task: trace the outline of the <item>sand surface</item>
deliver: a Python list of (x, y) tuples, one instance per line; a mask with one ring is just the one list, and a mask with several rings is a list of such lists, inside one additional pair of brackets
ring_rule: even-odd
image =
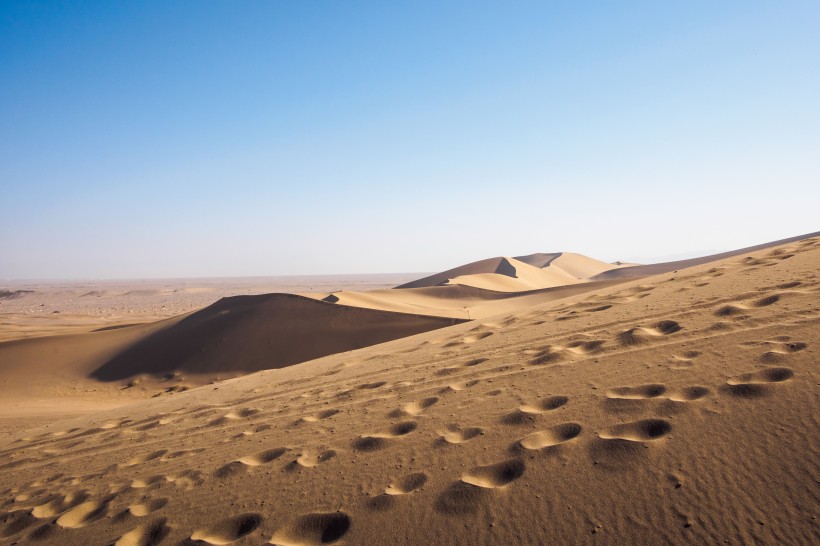
[[(435, 312), (398, 315), (431, 331), (196, 387), (214, 374), (253, 371), (228, 364), (255, 350), (271, 331), (253, 321), (268, 322), (270, 297), (245, 300), (248, 310), (236, 314), (230, 298), (197, 312), (135, 327), (0, 344), (0, 392), (6, 400), (28, 401), (45, 419), (55, 402), (68, 401), (65, 417), (26, 431), (10, 430), (0, 441), (0, 543), (107, 544), (713, 544), (810, 544), (818, 542), (817, 384), (816, 367), (820, 337), (820, 240), (816, 236), (661, 274), (596, 284), (601, 265), (575, 257), (559, 269), (570, 277), (568, 284), (515, 291), (490, 290), (483, 284), (554, 279), (560, 255), (494, 259), (494, 267), (463, 271), (407, 288), (377, 291), (369, 306), (329, 301), (318, 301), (324, 289), (312, 298), (291, 296), (284, 300), (314, 321), (331, 313), (360, 313), (379, 325), (385, 306), (419, 306)], [(191, 362), (222, 366), (189, 379), (189, 390), (174, 389), (189, 372), (150, 369), (164, 351), (120, 363), (125, 377), (101, 377), (99, 370), (144, 342), (151, 347), (214, 321), (217, 327), (196, 333), (204, 348)], [(431, 322), (457, 318), (452, 311), (469, 299), (471, 309), (500, 302), (511, 306), (453, 326)], [(289, 331), (295, 345), (326, 342), (337, 324), (331, 319), (325, 334), (310, 339)], [(71, 419), (71, 407), (80, 412), (97, 401), (99, 411)], [(452, 279), (481, 274), (479, 282)], [(119, 396), (134, 398), (114, 408)], [(451, 307), (435, 300), (458, 299)], [(398, 334), (406, 323), (387, 328)]]

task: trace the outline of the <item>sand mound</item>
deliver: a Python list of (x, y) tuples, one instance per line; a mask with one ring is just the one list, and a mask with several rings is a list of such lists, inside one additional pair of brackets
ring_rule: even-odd
[(622, 266), (602, 262), (579, 254), (569, 253), (539, 253), (515, 258), (503, 257), (492, 258), (471, 263), (398, 286), (398, 289), (420, 288), (449, 285), (467, 286), (502, 292), (526, 291), (573, 284)]
[(477, 261), (407, 283), (397, 286), (398, 289), (431, 287), (445, 285), (450, 279), (467, 276), (483, 274), (496, 274), (501, 276), (516, 277), (516, 268), (511, 264), (510, 259), (502, 257), (496, 257)]
[[(500, 292), (520, 292), (576, 284), (580, 280), (567, 272), (552, 265), (542, 268), (535, 267), (511, 258), (502, 258), (503, 269), (490, 273), (475, 273), (453, 276), (449, 278), (446, 284), (451, 285), (467, 286)], [(551, 263), (557, 262), (561, 258), (558, 258)]]
[(92, 377), (105, 381), (119, 380), (139, 374), (161, 374), (174, 371), (202, 374), (220, 374), (245, 373), (266, 369), (278, 368), (336, 353), (343, 352), (455, 324), (459, 320), (387, 312), (328, 304), (293, 295), (273, 294), (261, 296), (246, 296), (226, 298), (141, 341), (123, 352), (93, 372)]
[(589, 279), (604, 272), (619, 269), (621, 266), (600, 261), (580, 254), (572, 253), (562, 253), (548, 264), (550, 269), (554, 268), (562, 271), (574, 278), (579, 279)]
[[(513, 291), (502, 291), (465, 285), (451, 285), (415, 288), (370, 291), (366, 292), (344, 291), (322, 296), (323, 301), (356, 307), (361, 307), (389, 311), (468, 319), (479, 319), (538, 305), (611, 286), (625, 281), (620, 279), (606, 281), (569, 284), (562, 286), (516, 291), (524, 286), (518, 285), (512, 286)], [(474, 284), (481, 284), (468, 278), (466, 282)], [(492, 277), (489, 284), (497, 285)]]

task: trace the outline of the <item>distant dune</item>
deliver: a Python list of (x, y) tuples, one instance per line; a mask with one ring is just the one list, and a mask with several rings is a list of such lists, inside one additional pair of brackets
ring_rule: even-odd
[(505, 312), (529, 307), (624, 282), (621, 278), (613, 280), (584, 283), (571, 283), (567, 285), (514, 292), (498, 291), (458, 284), (416, 288), (369, 291), (365, 292), (347, 291), (335, 292), (324, 297), (324, 301), (346, 305), (391, 311), (418, 313), (437, 316), (472, 319), (479, 319)]
[(482, 260), (458, 267), (401, 285), (395, 288), (404, 289), (451, 285), (469, 286), (491, 290), (509, 292), (555, 287), (575, 283), (602, 272), (620, 267), (577, 254), (565, 253), (539, 253), (515, 258), (499, 257)]

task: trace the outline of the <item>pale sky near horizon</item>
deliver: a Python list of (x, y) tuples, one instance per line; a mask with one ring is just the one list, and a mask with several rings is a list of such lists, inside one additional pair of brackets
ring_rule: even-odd
[(490, 256), (570, 250), (608, 261), (723, 251), (820, 230), (820, 1), (572, 2), (232, 2), (198, 1), (94, 2), (6, 2), (0, 5), (0, 279), (194, 277), (438, 271)]

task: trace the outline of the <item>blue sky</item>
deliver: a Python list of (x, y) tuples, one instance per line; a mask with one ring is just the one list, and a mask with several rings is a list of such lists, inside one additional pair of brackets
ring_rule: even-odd
[(609, 260), (725, 250), (816, 231), (820, 190), (820, 2), (739, 2), (210, 2), (2, 2), (0, 12), (0, 278), (110, 278), (365, 273), (440, 270), (485, 257), (547, 251), (574, 251)]

